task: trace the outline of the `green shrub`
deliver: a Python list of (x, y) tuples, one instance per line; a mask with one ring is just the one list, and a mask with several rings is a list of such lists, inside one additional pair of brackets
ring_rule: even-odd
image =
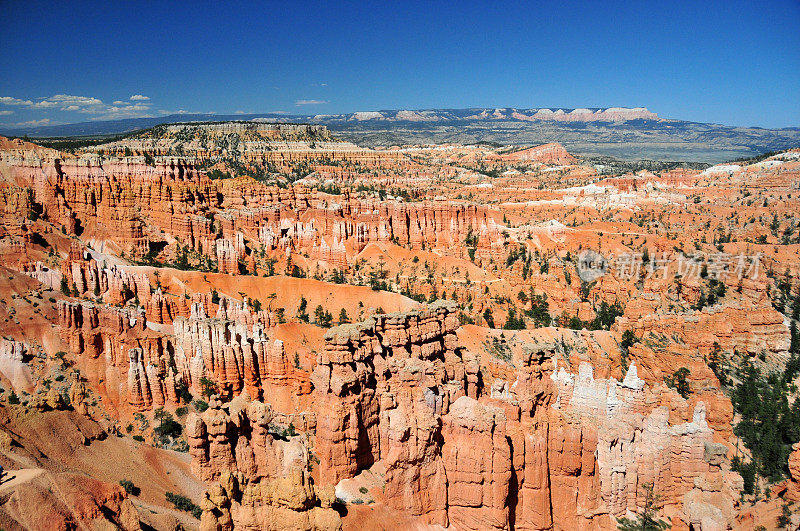
[(202, 513), (202, 509), (192, 502), (188, 497), (170, 492), (166, 492), (165, 496), (167, 500), (174, 505), (175, 509), (191, 513), (193, 517), (199, 519)]
[(132, 481), (126, 479), (122, 479), (119, 483), (127, 493), (135, 496), (140, 493), (140, 488), (136, 487)]
[(181, 424), (174, 420), (171, 414), (162, 408), (159, 408), (155, 411), (154, 416), (155, 420), (159, 421), (159, 425), (153, 429), (155, 433), (163, 442), (167, 437), (176, 438), (181, 434), (182, 430)]

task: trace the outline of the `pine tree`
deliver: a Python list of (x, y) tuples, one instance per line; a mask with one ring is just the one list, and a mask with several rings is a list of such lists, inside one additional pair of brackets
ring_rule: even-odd
[(486, 308), (483, 314), (483, 318), (489, 328), (495, 328), (494, 324), (495, 325), (492, 312), (490, 308)]
[(307, 301), (302, 295), (300, 302), (297, 312), (297, 316), (300, 321), (307, 323), (309, 320), (309, 316), (306, 310), (307, 306)]
[(216, 384), (211, 380), (206, 377), (202, 377), (199, 382), (202, 389), (202, 396), (206, 398), (210, 397), (216, 393)]
[(645, 492), (645, 504), (643, 509), (633, 519), (625, 518), (618, 518), (618, 529), (624, 531), (659, 531), (667, 529), (671, 527), (668, 523), (658, 518), (658, 513), (663, 507), (660, 496), (654, 493), (654, 488), (652, 483), (646, 483), (642, 485)]

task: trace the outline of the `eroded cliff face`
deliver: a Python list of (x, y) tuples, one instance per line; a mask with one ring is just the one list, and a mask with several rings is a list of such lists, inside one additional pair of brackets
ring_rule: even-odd
[(462, 241), (473, 230), (482, 248), (497, 242), (501, 231), (489, 209), (441, 200), (412, 204), (351, 198), (346, 191), (341, 201), (332, 201), (325, 195), (299, 186), (285, 189), (244, 179), (212, 181), (187, 158), (159, 155), (151, 167), (139, 156), (108, 159), (93, 155), (63, 159), (51, 153), (46, 158), (17, 158), (3, 152), (9, 163), (9, 179), (17, 184), (0, 188), (5, 204), (3, 230), (21, 240), (26, 233), (24, 221), (33, 215), (42, 217), (68, 234), (96, 242), (95, 248), (137, 260), (165, 259), (172, 261), (191, 255), (193, 261), (204, 260), (222, 272), (256, 271), (256, 253), (279, 251), (285, 253), (301, 250), (333, 267), (346, 269), (366, 244), (379, 242), (446, 247)]
[[(203, 528), (339, 528), (344, 520), (402, 514), (408, 525), (438, 525), (461, 529), (591, 529), (616, 527), (616, 519), (642, 510), (645, 486), (651, 483), (675, 529), (723, 529), (742, 525), (741, 477), (731, 471), (726, 457), (735, 445), (733, 408), (708, 360), (717, 355), (730, 365), (745, 358), (768, 370), (782, 370), (789, 358), (792, 284), (774, 273), (782, 259), (794, 264), (789, 244), (771, 246), (769, 275), (741, 280), (677, 276), (609, 272), (592, 282), (581, 278), (576, 256), (586, 247), (614, 255), (645, 248), (659, 253), (689, 247), (746, 252), (753, 237), (777, 242), (780, 230), (759, 234), (766, 203), (733, 243), (729, 225), (711, 228), (713, 217), (690, 198), (704, 184), (794, 180), (798, 161), (727, 173), (682, 171), (631, 175), (582, 186), (598, 176), (554, 143), (511, 153), (472, 146), (419, 147), (380, 153), (337, 142), (320, 129), (221, 125), (203, 135), (178, 127), (74, 156), (18, 142), (0, 150), (0, 246), (5, 260), (0, 266), (0, 381), (24, 396), (30, 410), (49, 413), (72, 407), (82, 415), (101, 418), (111, 433), (142, 434), (157, 445), (155, 410), (171, 412), (184, 426), (184, 435), (167, 442), (190, 452), (193, 473), (210, 487), (202, 500)], [(255, 165), (275, 164), (287, 171), (302, 167), (304, 178), (268, 184), (249, 177), (209, 178), (227, 156)], [(681, 367), (688, 368), (686, 399), (663, 383)], [(48, 367), (74, 367), (56, 393)], [(785, 499), (799, 498), (796, 477), (785, 485)], [(772, 198), (776, 209), (790, 210), (789, 200)], [(744, 208), (743, 197), (722, 203)], [(789, 465), (794, 477), (799, 459), (793, 454)], [(622, 348), (625, 332), (636, 340)]]
[[(60, 303), (59, 316), (73, 352), (82, 362), (84, 371), (113, 403), (140, 411), (179, 405), (182, 385), (200, 395), (202, 378), (209, 378), (230, 404), (213, 399), (204, 415), (187, 419), (187, 433), (195, 474), (214, 485), (205, 504), (204, 526), (261, 525), (288, 509), (295, 512), (288, 521), (309, 524), (326, 515), (336, 527), (331, 496), (317, 494), (316, 487), (327, 489), (375, 468), (382, 470), (382, 500), (390, 507), (405, 511), (427, 523), (473, 529), (549, 529), (553, 527), (614, 527), (614, 518), (636, 512), (643, 504), (641, 485), (652, 483), (665, 502), (665, 515), (687, 524), (709, 518), (722, 527), (732, 526), (736, 505), (735, 489), (718, 489), (719, 477), (738, 482), (720, 456), (715, 469), (704, 456), (706, 446), (716, 440), (707, 418), (707, 405), (720, 434), (729, 434), (731, 407), (711, 396), (688, 403), (662, 385), (654, 387), (638, 377), (636, 364), (620, 380), (594, 377), (593, 365), (603, 356), (618, 355), (604, 338), (572, 337), (579, 350), (592, 352), (585, 361), (570, 360), (563, 338), (526, 343), (506, 361), (463, 347), (457, 336), (457, 306), (443, 301), (414, 312), (376, 315), (366, 321), (330, 329), (310, 373), (295, 366), (279, 340), (271, 339), (272, 316), (223, 298), (217, 305), (202, 299), (193, 301), (187, 316), (176, 315), (167, 329), (146, 323), (144, 307), (137, 311), (82, 302)], [(271, 491), (278, 480), (303, 488), (308, 498), (289, 505), (274, 501)], [(303, 412), (274, 411), (269, 401), (289, 389)], [(92, 290), (97, 278), (115, 277), (91, 273), (79, 290)], [(216, 306), (216, 318), (208, 318), (206, 309)], [(288, 425), (302, 435), (285, 436)], [(316, 516), (307, 510), (330, 509)], [(601, 364), (604, 375), (614, 368)]]
[(514, 161), (534, 161), (551, 164), (571, 164), (577, 161), (563, 146), (557, 143), (547, 144), (513, 152), (502, 156), (503, 160)]
[(183, 386), (199, 397), (205, 392), (200, 380), (209, 379), (222, 396), (232, 398), (244, 390), (257, 399), (265, 394), (301, 396), (311, 393), (309, 374), (298, 367), (288, 356), (281, 340), (270, 338), (272, 319), (270, 313), (252, 311), (225, 298), (219, 302), (216, 318), (207, 318), (204, 302), (194, 302), (187, 317), (177, 316), (170, 326), (164, 327), (146, 320), (145, 311), (84, 302), (59, 302), (59, 323), (71, 353), (78, 358), (80, 367), (116, 408), (149, 411), (165, 405), (176, 407), (180, 404), (179, 394)]
[[(594, 378), (591, 362), (582, 361), (577, 375), (558, 365), (564, 348), (557, 342), (528, 345), (506, 362), (485, 359), (458, 346), (454, 305), (438, 302), (421, 311), (381, 315), (364, 322), (332, 328), (325, 336), (325, 346), (312, 373), (313, 399), (309, 415), (291, 425), (301, 431), (286, 436), (287, 417), (277, 420), (268, 402), (254, 401), (246, 393), (225, 406), (214, 398), (207, 412), (188, 421), (191, 452), (196, 473), (208, 481), (232, 482), (224, 474), (228, 471), (250, 483), (262, 486), (294, 474), (294, 483), (339, 487), (365, 473), (381, 475), (381, 500), (391, 507), (409, 512), (427, 523), (463, 529), (615, 528), (615, 518), (638, 511), (644, 503), (642, 485), (651, 483), (665, 502), (665, 513), (677, 525), (732, 527), (738, 502), (738, 475), (729, 471), (726, 446), (715, 444), (704, 401), (687, 402), (663, 385), (654, 387), (639, 378), (633, 364), (623, 380)], [(208, 508), (204, 521), (220, 525), (244, 511), (272, 511), (270, 502), (244, 496), (231, 498), (230, 513)], [(689, 422), (670, 422), (670, 409), (661, 403), (674, 400), (691, 415)], [(311, 467), (313, 479), (299, 479)]]

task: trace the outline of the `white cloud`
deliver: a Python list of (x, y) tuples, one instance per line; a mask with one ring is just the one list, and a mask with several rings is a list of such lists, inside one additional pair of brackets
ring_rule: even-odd
[(23, 100), (11, 97), (6, 96), (2, 96), (0, 99), (0, 104), (9, 105), (14, 105), (29, 106), (34, 104), (31, 100)]
[(91, 120), (123, 119), (124, 118), (135, 118), (152, 117), (151, 108), (150, 104), (132, 104), (134, 105), (110, 106), (105, 106), (100, 109), (93, 108), (89, 109), (83, 109), (81, 112), (92, 114), (99, 114)]
[(42, 98), (37, 101), (27, 100), (4, 96), (0, 98), (0, 104), (21, 106), (33, 109), (49, 109), (58, 108), (63, 111), (74, 111), (90, 109), (99, 109), (101, 113), (105, 105), (99, 98), (83, 96), (78, 96), (62, 94), (57, 94), (46, 98)]
[(9, 110), (0, 110), (0, 115), (6, 116), (4, 115), (9, 115), (13, 114), (13, 111)]
[(47, 100), (43, 100), (34, 103), (28, 107), (40, 109), (45, 109), (57, 107), (65, 103), (55, 101)]
[(151, 104), (144, 101), (150, 99), (146, 96), (136, 95), (130, 98), (138, 103), (132, 104), (126, 101), (116, 100), (113, 105), (106, 105), (101, 99), (93, 97), (57, 94), (37, 101), (23, 100), (11, 97), (0, 97), (0, 104), (25, 106), (30, 108), (39, 109), (46, 109), (58, 107), (63, 111), (79, 111), (87, 113), (100, 113), (119, 110), (119, 108), (129, 110), (146, 110), (150, 108)]
[(54, 102), (65, 104), (72, 104), (82, 106), (101, 105), (103, 104), (102, 100), (93, 97), (77, 96), (61, 94), (58, 94), (44, 100)]
[(74, 110), (78, 108), (104, 106), (102, 100), (92, 97), (67, 95), (63, 94), (57, 94), (46, 98), (39, 99), (38, 101), (26, 100), (10, 97), (0, 97), (0, 104), (20, 106), (36, 109), (47, 109), (59, 107), (63, 110)]
[[(131, 96), (129, 100), (117, 100), (111, 105), (105, 103), (100, 99), (95, 97), (60, 94), (47, 97), (34, 100), (25, 100), (8, 96), (0, 96), (0, 104), (5, 105), (20, 106), (36, 110), (58, 110), (64, 112), (75, 112), (94, 115), (93, 120), (145, 117), (152, 117), (152, 105), (149, 101), (149, 97), (138, 94)], [(23, 126), (42, 125), (41, 120), (34, 120), (27, 122)], [(2, 114), (10, 114), (10, 110)]]
[(330, 103), (328, 101), (324, 100), (312, 100), (303, 99), (301, 100), (297, 100), (294, 104), (298, 106), (307, 105), (317, 105)]
[(17, 127), (30, 127), (46, 125), (50, 124), (51, 120), (48, 118), (37, 120), (32, 120), (24, 122), (20, 122), (15, 124), (10, 124)]

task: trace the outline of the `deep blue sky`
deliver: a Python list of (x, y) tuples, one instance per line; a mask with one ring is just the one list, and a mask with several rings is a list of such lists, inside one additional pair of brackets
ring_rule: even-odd
[(64, 123), (123, 116), (155, 115), (174, 111), (231, 113), (242, 112), (336, 113), (362, 110), (478, 107), (580, 107), (645, 106), (663, 117), (717, 123), (771, 127), (800, 126), (800, 0), (769, 1), (565, 2), (560, 4), (461, 2), (266, 3), (206, 2), (41, 2), (0, 0), (0, 125), (39, 120)]

